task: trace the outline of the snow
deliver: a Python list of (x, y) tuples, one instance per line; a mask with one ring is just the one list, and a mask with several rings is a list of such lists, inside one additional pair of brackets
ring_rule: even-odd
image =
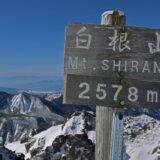
[(9, 149), (9, 150), (16, 151), (18, 153), (22, 153), (26, 154), (25, 144), (24, 146), (24, 144), (20, 144), (19, 141), (17, 141), (6, 145), (5, 147)]
[[(25, 157), (26, 159), (31, 157), (30, 152), (27, 153), (25, 146), (28, 143), (33, 143), (29, 149), (29, 151), (39, 148), (40, 148), (42, 152), (44, 150), (49, 146), (51, 146), (56, 137), (62, 135), (73, 135), (73, 136), (77, 134), (84, 134), (84, 122), (85, 124), (84, 114), (80, 113), (79, 113), (69, 118), (64, 125), (61, 125), (53, 126), (46, 130), (32, 137), (31, 140), (25, 143), (21, 144), (20, 141), (18, 141), (11, 143), (7, 144), (5, 147), (13, 151), (17, 151), (16, 152), (25, 154)], [(94, 142), (96, 141), (96, 134), (94, 130), (87, 131), (88, 137), (90, 139)], [(59, 155), (54, 155), (57, 156)]]
[(132, 119), (130, 116), (130, 120), (129, 122), (125, 127), (125, 132), (129, 133), (127, 134), (134, 133), (136, 137), (133, 138), (129, 136), (125, 140), (126, 152), (129, 156), (131, 158), (127, 158), (124, 160), (159, 160), (158, 157), (160, 157), (160, 150), (159, 152), (160, 146), (160, 121), (156, 120), (155, 119), (145, 115), (141, 115), (143, 116), (132, 117)]
[(61, 132), (62, 128), (62, 125), (57, 125), (59, 126), (54, 126), (50, 128), (45, 131), (41, 132), (41, 133), (34, 136), (35, 139), (36, 137), (36, 142), (33, 146), (32, 148), (36, 148), (38, 145), (38, 140), (42, 138), (46, 139), (45, 140), (45, 144), (43, 148), (44, 150), (47, 146), (51, 146), (52, 144), (52, 143), (56, 137), (62, 134)]
[(82, 134), (83, 129), (84, 127), (83, 128), (84, 121), (82, 115), (77, 115), (79, 116), (74, 116), (70, 119), (69, 119), (63, 128), (63, 133), (64, 135), (71, 134), (73, 135), (78, 134)]
[(5, 146), (7, 148), (10, 150), (15, 151), (17, 153), (23, 153), (24, 154), (26, 159), (29, 158), (30, 158), (30, 154), (26, 152), (25, 145), (20, 143), (20, 141), (15, 141), (17, 142), (10, 143)]
[(4, 144), (3, 143), (3, 139), (4, 138), (0, 137), (0, 145)]
[[(125, 117), (124, 124), (124, 132), (125, 156), (124, 160), (160, 160), (160, 120), (151, 117), (146, 115), (137, 116), (133, 117), (129, 116)], [(96, 143), (96, 133), (93, 127), (95, 122), (91, 116), (80, 112), (75, 112), (75, 114), (73, 115), (62, 125), (53, 126), (42, 132), (32, 137), (27, 141), (29, 142), (21, 143), (18, 141), (12, 143), (6, 144), (6, 147), (11, 150), (16, 152), (25, 154), (26, 158), (30, 158), (30, 150), (40, 148), (40, 152), (44, 150), (49, 146), (51, 146), (56, 137), (62, 135), (71, 135), (82, 134), (87, 133), (89, 139), (94, 143)], [(14, 96), (13, 97), (10, 104), (10, 110), (17, 114), (20, 113), (27, 114), (28, 112), (30, 116), (35, 116), (40, 115), (40, 117), (47, 117), (45, 118), (51, 117), (57, 119), (62, 119), (57, 115), (51, 114), (49, 108), (44, 104), (42, 102), (40, 98), (36, 96), (21, 93)], [(24, 136), (31, 134), (32, 128), (37, 129), (38, 124), (36, 120), (32, 117), (28, 117), (22, 119), (14, 118), (10, 123), (7, 128), (11, 128), (15, 138), (14, 140), (19, 139)], [(44, 99), (51, 101), (62, 95), (58, 93), (56, 95), (48, 94)], [(1, 119), (0, 130), (3, 130), (7, 126), (6, 119)], [(8, 143), (10, 139), (11, 135), (10, 129), (5, 135), (7, 135), (6, 143)], [(27, 154), (25, 144), (33, 142), (30, 148)], [(88, 126), (93, 126), (88, 129), (85, 128), (85, 127), (87, 121)], [(3, 140), (0, 136), (0, 144)], [(55, 157), (61, 156), (55, 153)], [(92, 114), (92, 112), (88, 112), (86, 113)], [(19, 133), (23, 133), (20, 135), (19, 137)], [(60, 149), (63, 150), (63, 148)]]
[(63, 94), (60, 92), (56, 93), (52, 94), (54, 93), (51, 94), (47, 94), (45, 97), (45, 99), (52, 102), (54, 100), (60, 98)]
[(48, 108), (46, 108), (48, 107), (44, 105), (39, 97), (30, 95), (27, 93), (20, 93), (18, 94), (13, 96), (13, 98), (12, 98), (10, 107), (12, 112), (17, 113), (26, 114), (32, 112), (34, 110), (42, 110), (42, 109), (47, 111), (49, 112)]
[[(50, 107), (45, 104), (41, 98), (35, 95), (33, 95), (26, 93), (22, 92), (24, 93), (15, 94), (11, 100), (8, 105), (9, 105), (9, 110), (10, 110), (12, 114), (16, 114), (18, 115), (20, 114), (24, 116), (30, 116), (37, 117), (50, 118), (54, 120), (55, 123), (55, 121), (59, 122), (60, 120), (60, 122), (64, 121), (64, 117), (61, 116), (53, 112), (51, 112)], [(10, 112), (9, 113), (10, 115)]]
[[(125, 155), (124, 160), (159, 160), (160, 158), (160, 121), (146, 115), (140, 115), (142, 116), (130, 117), (132, 116), (125, 117), (124, 124), (124, 133)], [(11, 150), (16, 152), (25, 154), (26, 158), (30, 158), (30, 152), (33, 148), (34, 149), (40, 148), (42, 152), (44, 150), (49, 146), (51, 146), (56, 137), (62, 135), (71, 135), (82, 134), (84, 133), (85, 120), (86, 120), (83, 113), (76, 113), (75, 115), (70, 117), (63, 126), (61, 123), (61, 125), (53, 126), (46, 130), (32, 137), (32, 141), (34, 142), (31, 146), (30, 151), (27, 154), (26, 151), (25, 144), (29, 143), (27, 142), (22, 144), (18, 141), (13, 143), (7, 144), (6, 147)], [(87, 134), (89, 139), (94, 143), (96, 143), (96, 134), (95, 130), (85, 130)], [(57, 153), (54, 157), (59, 156)], [(15, 127), (18, 128), (18, 125)], [(60, 149), (63, 150), (63, 148)]]
[[(54, 139), (58, 136), (62, 134), (61, 131), (62, 125), (59, 125), (51, 127), (45, 131), (42, 132), (34, 136), (33, 135), (33, 139), (35, 139), (36, 140), (34, 144), (30, 149), (31, 150), (37, 148), (42, 146), (40, 145), (42, 145), (44, 144), (40, 144), (40, 142), (43, 138), (45, 141), (45, 143), (43, 147), (42, 150), (46, 149), (46, 147), (51, 146)], [(27, 153), (26, 150), (25, 145), (26, 143), (21, 144), (20, 141), (15, 141), (17, 142), (10, 143), (5, 146), (7, 148), (10, 150), (15, 151), (18, 153), (22, 153), (25, 154), (25, 159), (30, 158), (30, 153)]]
[[(77, 116), (74, 116), (68, 120), (64, 126), (62, 125), (53, 126), (46, 130), (34, 136), (33, 135), (33, 139), (35, 139), (35, 142), (30, 149), (30, 150), (35, 149), (39, 147), (41, 147), (42, 150), (44, 150), (47, 148), (45, 147), (51, 146), (56, 137), (60, 135), (69, 135), (82, 134), (82, 130), (84, 127), (83, 128), (84, 121), (82, 116), (81, 114)], [(26, 159), (27, 158), (30, 158), (30, 153), (26, 153), (25, 144), (27, 143), (20, 144), (20, 141), (17, 141), (17, 142), (6, 144), (8, 145), (4, 146), (13, 151), (19, 152), (25, 154)], [(94, 133), (90, 132), (90, 138), (92, 138), (94, 137)]]
[(88, 135), (87, 133), (88, 137), (88, 139), (92, 140), (92, 141), (95, 145), (96, 141), (96, 132), (94, 131), (88, 131)]

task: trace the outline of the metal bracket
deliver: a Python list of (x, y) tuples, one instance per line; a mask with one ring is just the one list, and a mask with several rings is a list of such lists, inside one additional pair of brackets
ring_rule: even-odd
[[(112, 147), (112, 160), (122, 160), (123, 158), (123, 127), (124, 129), (123, 120), (123, 109), (118, 108), (120, 109), (115, 109), (114, 113), (113, 124), (114, 127), (113, 130)], [(117, 73), (117, 77), (119, 80), (120, 84), (123, 84), (124, 82), (124, 72), (119, 72)], [(126, 103), (122, 100), (120, 100), (119, 103), (119, 105), (124, 106), (125, 104)]]
[(115, 115), (114, 119), (114, 123), (113, 121), (114, 125), (113, 124), (114, 128), (113, 133), (112, 150), (112, 160), (122, 160), (123, 158), (123, 127), (124, 129), (123, 120), (123, 113), (121, 112), (115, 112), (114, 117)]

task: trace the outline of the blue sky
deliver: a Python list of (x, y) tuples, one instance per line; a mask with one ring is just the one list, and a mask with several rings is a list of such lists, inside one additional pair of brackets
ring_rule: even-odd
[(65, 29), (66, 25), (72, 22), (93, 23), (100, 24), (101, 15), (104, 11), (109, 10), (118, 9), (124, 11), (127, 16), (127, 25), (140, 26), (147, 27), (160, 28), (160, 10), (159, 8), (160, 4), (160, 0), (0, 0), (0, 77), (25, 76), (63, 76), (64, 40)]

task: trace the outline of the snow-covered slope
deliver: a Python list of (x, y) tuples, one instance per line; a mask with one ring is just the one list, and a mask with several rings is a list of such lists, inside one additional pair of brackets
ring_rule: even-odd
[(8, 149), (3, 146), (0, 145), (0, 160), (24, 160), (24, 155), (20, 153), (21, 154), (17, 154), (12, 151)]
[[(19, 141), (5, 145), (5, 146), (13, 151), (25, 153), (27, 159), (28, 158), (31, 157), (31, 160), (35, 160), (37, 159), (41, 160), (45, 160), (45, 158), (52, 157), (52, 160), (59, 160), (63, 157), (70, 160), (79, 160), (78, 158), (84, 157), (88, 160), (92, 160), (95, 158), (94, 155), (95, 154), (94, 149), (96, 140), (95, 129), (95, 113), (83, 111), (84, 112), (76, 112), (70, 115), (64, 124), (53, 126), (46, 130), (34, 136), (29, 137), (23, 141)], [(139, 116), (126, 116), (124, 120), (124, 160), (160, 160), (160, 121), (154, 118), (147, 115), (141, 115)]]
[(90, 107), (78, 106), (70, 105), (66, 105), (62, 104), (63, 98), (63, 97), (62, 93), (51, 94), (47, 94), (43, 96), (42, 97), (34, 94), (24, 92), (16, 94), (9, 94), (4, 92), (0, 92), (0, 137), (2, 137), (5, 144), (14, 141), (16, 141), (23, 138), (27, 135), (33, 135), (47, 129), (53, 125), (62, 124), (67, 115), (72, 113), (78, 110), (94, 110)]
[(31, 151), (35, 150), (36, 149), (40, 149), (40, 151), (46, 149), (46, 147), (51, 146), (53, 141), (57, 136), (61, 135), (61, 129), (62, 125), (56, 125), (58, 126), (53, 126), (46, 130), (32, 137), (31, 136), (27, 138), (26, 137), (26, 142), (25, 140), (23, 144), (23, 141), (17, 141), (6, 145), (7, 148), (13, 151), (14, 151), (25, 154), (25, 158), (30, 158), (31, 156)]
[[(11, 96), (9, 101), (8, 99), (8, 104), (5, 105), (5, 113), (17, 115), (22, 114), (29, 115), (27, 116), (45, 117), (57, 120), (62, 120), (62, 117), (56, 114), (55, 115), (53, 111), (52, 113), (49, 107), (46, 103), (48, 103), (45, 100), (40, 97), (23, 92), (16, 95), (12, 96), (12, 99)], [(3, 110), (0, 111), (3, 112)]]
[[(54, 160), (66, 159), (73, 160), (79, 160), (78, 158), (89, 160), (94, 160), (94, 146), (96, 141), (95, 136), (95, 113), (90, 110), (94, 110), (94, 108), (89, 106), (87, 107), (82, 106), (64, 105), (62, 103), (63, 94), (48, 94), (42, 97), (26, 93), (21, 93), (13, 95), (2, 92), (0, 92), (0, 138), (2, 137), (7, 147), (13, 151), (25, 153), (26, 157), (31, 157), (31, 160), (45, 160), (50, 157)], [(125, 111), (124, 130), (124, 160), (160, 160), (160, 111), (156, 109), (131, 108)], [(65, 122), (66, 115), (73, 112)], [(89, 110), (91, 111), (78, 111), (83, 109)]]
[[(69, 158), (72, 160), (76, 160), (75, 156), (83, 157), (85, 153), (78, 153), (83, 150), (88, 150), (86, 153), (90, 152), (89, 157), (93, 157), (94, 160), (94, 154), (95, 134), (95, 114), (91, 112), (87, 112), (83, 111), (84, 112), (77, 112), (71, 115), (67, 121), (62, 125), (53, 126), (46, 130), (32, 137), (25, 138), (27, 139), (23, 141), (17, 141), (6, 145), (6, 147), (13, 151), (20, 152), (24, 154), (25, 154), (26, 158), (30, 158), (33, 159), (37, 157), (41, 158), (43, 160), (43, 157), (46, 156), (46, 153), (48, 149), (48, 154), (47, 156), (54, 154), (52, 158), (52, 160), (59, 160), (62, 156), (67, 155), (65, 156), (70, 156), (70, 151), (66, 150), (71, 147), (75, 147), (75, 148), (80, 151), (76, 153), (79, 155), (75, 155), (74, 158)], [(56, 147), (59, 146), (59, 149)], [(87, 159), (90, 160), (92, 159)], [(54, 158), (55, 155), (55, 159)]]
[(0, 135), (3, 139), (3, 143), (7, 144), (7, 143), (22, 139), (23, 138), (28, 135), (33, 135), (40, 132), (41, 131), (45, 130), (51, 126), (54, 125), (60, 124), (64, 122), (64, 117), (56, 113), (56, 112), (57, 111), (52, 108), (52, 104), (44, 99), (38, 96), (29, 94), (24, 92), (14, 95), (9, 94), (4, 92), (0, 92)]
[(142, 116), (132, 117), (126, 117), (125, 122), (124, 135), (126, 150), (126, 154), (125, 160), (159, 160), (160, 158), (160, 121), (146, 115), (140, 115)]

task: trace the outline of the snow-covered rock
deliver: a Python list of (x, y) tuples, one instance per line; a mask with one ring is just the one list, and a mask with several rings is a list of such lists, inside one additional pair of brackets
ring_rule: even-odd
[[(6, 147), (13, 151), (19, 152), (25, 154), (25, 157), (28, 158), (34, 159), (39, 157), (43, 160), (42, 156), (43, 157), (50, 156), (52, 156), (52, 159), (53, 160), (61, 160), (59, 159), (53, 158), (54, 157), (58, 157), (62, 158), (64, 155), (64, 157), (69, 156), (71, 160), (75, 160), (79, 157), (81, 158), (85, 156), (91, 157), (94, 158), (95, 133), (95, 114), (96, 113), (92, 112), (82, 111), (84, 112), (76, 112), (71, 115), (70, 116), (63, 125), (61, 125), (53, 126), (46, 130), (40, 133), (30, 137), (22, 141), (18, 141), (11, 143), (7, 144)], [(73, 149), (77, 154), (72, 159), (70, 154)], [(88, 160), (93, 160), (89, 158)], [(54, 156), (53, 155), (54, 152)]]
[(60, 92), (56, 92), (58, 93), (50, 93), (45, 95), (44, 98), (49, 101), (52, 102), (56, 99), (58, 99), (64, 95)]
[(19, 154), (12, 151), (8, 149), (1, 145), (0, 146), (0, 160), (24, 160), (24, 155), (21, 153), (19, 153)]
[(140, 115), (142, 116), (132, 117), (126, 117), (125, 122), (124, 135), (125, 149), (125, 155), (124, 159), (127, 160), (159, 160), (160, 158), (160, 121), (149, 116), (145, 115)]
[(94, 160), (95, 158), (95, 154), (94, 156), (95, 150), (95, 144), (90, 140), (89, 140), (87, 135), (85, 134), (77, 134), (75, 135), (62, 135), (58, 137), (53, 141), (52, 146), (46, 148), (44, 152), (38, 155), (38, 154), (32, 157), (33, 160), (35, 160), (39, 158), (41, 158), (41, 160), (47, 159), (58, 160)]
[[(24, 154), (26, 159), (29, 158), (32, 160), (44, 160), (48, 159), (57, 160), (83, 160), (84, 157), (90, 160), (94, 160), (94, 146), (96, 142), (95, 123), (95, 113), (95, 109), (91, 107), (68, 105), (63, 105), (62, 103), (63, 95), (58, 93), (55, 95), (50, 93), (42, 97), (26, 93), (21, 93), (14, 95), (8, 94), (4, 92), (0, 92), (0, 144), (7, 144), (4, 146), (13, 151)], [(160, 113), (159, 109), (153, 109), (131, 108), (125, 111), (124, 126), (124, 160), (160, 160)], [(7, 153), (7, 149), (3, 149), (3, 153)], [(70, 112), (69, 116), (64, 122), (64, 120)], [(89, 111), (80, 111), (84, 109)]]
[(23, 92), (15, 94), (11, 94), (3, 92), (0, 92), (0, 135), (3, 139), (3, 143), (5, 144), (22, 139), (23, 139), (28, 135), (33, 136), (33, 135), (45, 130), (54, 125), (62, 124), (64, 121), (67, 115), (76, 111), (79, 110), (79, 111), (85, 108), (87, 110), (94, 110), (93, 107), (76, 106), (72, 105), (65, 105), (62, 103), (63, 99), (63, 97), (62, 93), (48, 94), (41, 96), (29, 93)]
[(15, 95), (9, 94), (4, 92), (0, 92), (0, 136), (3, 140), (3, 144), (5, 144), (22, 139), (29, 135), (29, 136), (33, 136), (35, 134), (47, 129), (53, 125), (55, 125), (60, 124), (64, 122), (64, 117), (56, 113), (56, 112), (57, 111), (52, 108), (52, 104), (44, 99), (38, 96), (22, 92)]

